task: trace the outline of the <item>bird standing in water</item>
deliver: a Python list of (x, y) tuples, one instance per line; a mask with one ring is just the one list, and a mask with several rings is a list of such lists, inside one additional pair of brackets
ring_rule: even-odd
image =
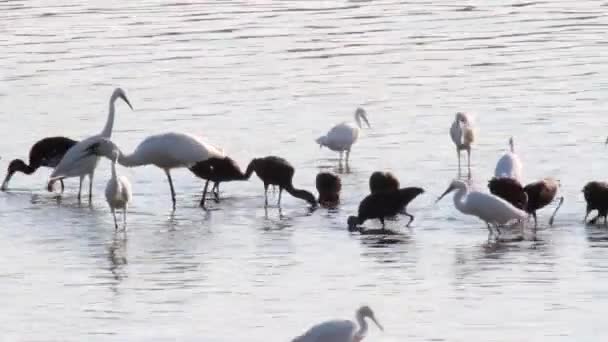
[(367, 124), (368, 128), (372, 128), (368, 120), (366, 111), (362, 108), (358, 107), (355, 113), (355, 120), (356, 124), (345, 122), (336, 125), (329, 130), (327, 134), (316, 139), (316, 142), (322, 147), (324, 146), (333, 151), (339, 152), (339, 163), (342, 163), (343, 153), (346, 152), (346, 156), (345, 163), (349, 164), (349, 158), (352, 146), (358, 139), (362, 125), (362, 120)]
[(132, 198), (132, 194), (131, 185), (128, 179), (124, 176), (118, 176), (116, 168), (116, 164), (119, 157), (119, 151), (114, 151), (112, 156), (111, 177), (106, 186), (105, 193), (106, 200), (111, 210), (114, 220), (116, 230), (118, 229), (118, 225), (116, 215), (116, 210), (123, 210), (123, 226), (125, 230), (126, 228), (127, 207)]
[(224, 157), (213, 157), (201, 162), (199, 162), (188, 169), (198, 177), (206, 180), (200, 204), (201, 207), (205, 208), (205, 202), (209, 181), (215, 182), (212, 189), (216, 202), (219, 202), (219, 186), (221, 182), (224, 182), (249, 179), (241, 170), (237, 163), (227, 155)]
[(452, 140), (456, 147), (458, 162), (458, 174), (461, 175), (461, 163), (460, 152), (464, 149), (467, 153), (468, 176), (471, 175), (470, 159), (471, 151), (471, 146), (475, 139), (475, 134), (471, 118), (466, 114), (462, 112), (458, 112), (455, 116), (455, 119), (450, 128), (450, 135)]
[(398, 179), (390, 172), (385, 172), (377, 171), (372, 173), (370, 177), (369, 182), (370, 193), (374, 194), (375, 193), (379, 192), (394, 191), (399, 189), (400, 184)]
[(383, 328), (376, 318), (374, 313), (369, 306), (361, 306), (356, 313), (356, 319), (359, 326), (358, 331), (356, 322), (348, 320), (334, 320), (323, 322), (312, 327), (302, 335), (292, 340), (292, 342), (360, 342), (365, 338), (368, 328), (366, 318), (371, 319), (378, 327), (383, 332)]
[(322, 206), (327, 208), (331, 208), (335, 207), (339, 204), (340, 200), (340, 193), (342, 185), (339, 176), (329, 172), (319, 172), (316, 177), (316, 187), (319, 194), (318, 202)]

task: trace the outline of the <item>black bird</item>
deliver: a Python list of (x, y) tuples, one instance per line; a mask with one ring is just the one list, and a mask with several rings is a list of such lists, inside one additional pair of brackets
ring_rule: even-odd
[(608, 225), (607, 219), (608, 213), (608, 182), (592, 181), (585, 185), (582, 191), (585, 199), (587, 203), (586, 214), (584, 220), (585, 221), (592, 210), (598, 210), (598, 215), (594, 218), (589, 221), (589, 223), (594, 224), (602, 217), (604, 218), (604, 223)]
[(219, 184), (223, 182), (241, 180), (247, 180), (251, 176), (245, 176), (236, 162), (228, 156), (221, 158), (210, 158), (204, 161), (197, 163), (188, 169), (198, 177), (206, 180), (200, 204), (201, 207), (205, 208), (205, 202), (208, 185), (210, 181), (214, 182), (212, 189), (216, 202), (219, 202)]
[(320, 172), (316, 178), (316, 187), (319, 194), (318, 202), (319, 202), (321, 206), (328, 207), (336, 207), (339, 203), (340, 199), (341, 183), (340, 177), (332, 173), (326, 172)]
[(305, 200), (315, 208), (317, 203), (313, 194), (308, 191), (294, 188), (292, 181), (295, 171), (292, 165), (284, 159), (276, 156), (268, 156), (263, 158), (254, 158), (249, 164), (245, 173), (245, 177), (249, 178), (253, 171), (254, 171), (264, 184), (265, 194), (265, 206), (268, 206), (268, 202), (267, 193), (269, 185), (275, 185), (279, 186), (278, 206), (280, 207), (282, 190), (285, 190), (293, 196)]
[(408, 228), (415, 217), (407, 212), (406, 207), (411, 201), (424, 192), (423, 188), (413, 187), (407, 187), (396, 190), (387, 192), (383, 192), (367, 195), (361, 202), (358, 209), (358, 216), (350, 216), (348, 219), (349, 230), (357, 230), (356, 226), (363, 223), (369, 219), (379, 219), (384, 230), (385, 226), (384, 218), (394, 216), (401, 212), (410, 218), (407, 226)]
[(400, 184), (397, 178), (390, 172), (385, 172), (377, 171), (372, 173), (370, 177), (369, 182), (370, 193), (374, 194), (375, 193), (379, 192), (394, 191), (399, 189)]
[[(7, 190), (9, 182), (13, 175), (18, 171), (28, 175), (33, 174), (39, 167), (47, 167), (52, 168), (56, 167), (65, 154), (77, 141), (64, 137), (47, 137), (36, 142), (31, 148), (29, 152), (29, 165), (20, 159), (16, 159), (12, 160), (8, 167), (7, 174), (0, 189), (4, 191)], [(64, 187), (63, 180), (60, 180), (61, 184), (61, 190), (63, 193)], [(51, 183), (48, 187), (52, 187)]]
[(505, 200), (510, 203), (518, 209), (525, 210), (528, 201), (528, 197), (521, 183), (517, 180), (512, 178), (503, 177), (499, 178), (495, 177), (488, 182), (488, 187), (491, 193)]

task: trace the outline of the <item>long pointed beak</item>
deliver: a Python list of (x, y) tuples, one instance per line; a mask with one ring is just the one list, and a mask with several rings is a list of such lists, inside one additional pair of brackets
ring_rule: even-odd
[(128, 105), (131, 109), (132, 111), (133, 109), (133, 108), (130, 102), (126, 96), (120, 96)]
[(435, 203), (439, 202), (441, 199), (453, 190), (453, 187), (451, 186), (449, 187), (448, 187), (444, 193), (435, 201)]
[(381, 331), (384, 331), (384, 329), (382, 325), (381, 325), (375, 317), (376, 316), (372, 316), (370, 317), (372, 321), (376, 324)]
[(371, 128), (371, 126), (366, 116), (367, 115), (361, 115), (363, 119), (368, 127), (369, 128)]
[(608, 145), (608, 136), (605, 142), (605, 145)]
[(0, 188), (0, 190), (5, 191), (8, 189), (8, 184), (11, 178), (14, 173), (15, 172), (9, 172), (6, 176)]

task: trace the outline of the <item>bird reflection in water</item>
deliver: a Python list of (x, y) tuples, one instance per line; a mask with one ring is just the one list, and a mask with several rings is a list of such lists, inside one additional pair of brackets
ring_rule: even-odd
[(109, 270), (112, 274), (112, 278), (116, 281), (112, 286), (112, 290), (115, 292), (118, 292), (118, 286), (123, 279), (126, 278), (126, 272), (124, 272), (124, 266), (128, 264), (126, 253), (127, 237), (125, 231), (115, 231), (111, 242), (107, 247), (108, 252)]

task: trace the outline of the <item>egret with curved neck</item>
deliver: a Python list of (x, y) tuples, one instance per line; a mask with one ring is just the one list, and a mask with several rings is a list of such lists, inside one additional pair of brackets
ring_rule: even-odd
[(342, 163), (343, 153), (346, 152), (346, 163), (348, 163), (352, 145), (357, 141), (362, 127), (362, 120), (366, 123), (369, 129), (371, 126), (367, 118), (367, 114), (365, 109), (358, 107), (354, 115), (356, 125), (351, 123), (343, 122), (331, 128), (327, 134), (316, 139), (316, 142), (322, 147), (324, 146), (333, 151), (339, 152), (339, 162)]
[(358, 342), (364, 339), (368, 330), (368, 324), (366, 319), (372, 320), (382, 332), (384, 330), (382, 326), (377, 320), (373, 311), (369, 306), (361, 306), (356, 313), (356, 318), (357, 324), (349, 320), (334, 320), (323, 322), (312, 327), (302, 335), (292, 340), (292, 342)]

